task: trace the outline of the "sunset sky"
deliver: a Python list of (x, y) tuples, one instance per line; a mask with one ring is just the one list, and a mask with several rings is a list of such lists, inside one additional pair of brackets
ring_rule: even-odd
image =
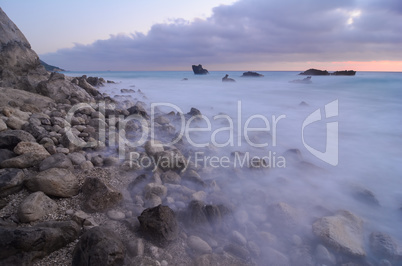
[(200, 63), (210, 70), (303, 70), (309, 68), (317, 68), (331, 70), (353, 69), (360, 71), (402, 71), (402, 0), (339, 0), (335, 1), (301, 0), (205, 0), (201, 1), (173, 0), (167, 1), (159, 0), (137, 1), (128, 0), (110, 1), (100, 1), (0, 0), (0, 6), (22, 31), (41, 58), (48, 63), (70, 70), (191, 70), (191, 65)]

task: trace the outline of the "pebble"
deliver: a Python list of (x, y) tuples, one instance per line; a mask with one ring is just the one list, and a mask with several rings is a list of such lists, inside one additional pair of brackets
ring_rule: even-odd
[(121, 220), (125, 219), (126, 215), (122, 212), (114, 210), (110, 210), (107, 212), (107, 216), (111, 219), (116, 220)]

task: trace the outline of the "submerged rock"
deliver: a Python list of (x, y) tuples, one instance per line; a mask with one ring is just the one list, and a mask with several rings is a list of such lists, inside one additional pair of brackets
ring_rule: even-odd
[(227, 77), (230, 75), (226, 74), (222, 79), (222, 82), (235, 82), (235, 80), (231, 78)]
[(256, 72), (250, 71), (246, 72), (245, 71), (242, 75), (242, 77), (264, 77), (264, 75)]

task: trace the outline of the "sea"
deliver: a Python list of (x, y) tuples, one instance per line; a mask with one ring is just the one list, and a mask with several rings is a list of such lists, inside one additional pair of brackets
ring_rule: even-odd
[[(402, 220), (402, 73), (374, 72), (357, 72), (355, 76), (312, 76), (311, 83), (289, 82), (306, 78), (293, 71), (261, 71), (262, 77), (241, 77), (243, 72), (235, 71), (212, 71), (207, 75), (194, 75), (191, 71), (109, 72), (64, 72), (70, 76), (95, 76), (114, 81), (99, 89), (113, 97), (123, 95), (145, 103), (148, 109), (154, 106), (160, 111), (186, 114), (194, 107), (202, 113), (203, 118), (185, 125), (184, 135), (193, 147), (193, 151), (204, 150), (204, 146), (212, 147), (219, 156), (212, 163), (200, 155), (197, 162), (206, 166), (217, 166), (219, 174), (208, 176), (208, 170), (200, 176), (206, 180), (215, 179), (220, 188), (220, 193), (225, 196), (238, 212), (246, 213), (249, 220), (259, 227), (264, 215), (269, 216), (268, 205), (283, 202), (297, 210), (306, 235), (311, 235), (311, 226), (315, 219), (340, 210), (348, 210), (364, 220), (365, 248), (369, 250), (369, 233), (378, 231), (386, 233), (402, 244), (402, 231), (400, 227)], [(232, 166), (251, 168), (243, 161), (245, 155), (264, 159), (269, 166), (265, 169), (230, 171), (218, 158), (225, 158)], [(221, 82), (226, 73), (236, 82)], [(121, 89), (133, 89), (131, 93), (122, 93)], [(209, 202), (208, 193), (205, 201)]]

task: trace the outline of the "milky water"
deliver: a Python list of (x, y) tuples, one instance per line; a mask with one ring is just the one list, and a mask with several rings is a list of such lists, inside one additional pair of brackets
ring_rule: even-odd
[[(148, 104), (155, 103), (169, 103), (175, 105), (176, 109), (161, 107), (164, 112), (179, 111), (186, 113), (193, 107), (198, 109), (211, 120), (212, 130), (228, 126), (225, 119), (212, 119), (215, 115), (226, 114), (233, 119), (235, 145), (217, 149), (217, 154), (228, 155), (234, 151), (250, 152), (262, 156), (274, 151), (277, 158), (289, 149), (297, 149), (301, 152), (302, 160), (309, 163), (309, 167), (303, 169), (290, 159), (286, 161), (286, 168), (272, 168), (268, 171), (251, 172), (243, 178), (232, 178), (225, 175), (225, 169), (221, 169), (221, 178), (231, 182), (221, 181), (222, 191), (242, 208), (242, 199), (258, 190), (265, 191), (268, 195), (262, 205), (274, 202), (285, 202), (298, 209), (302, 209), (306, 216), (314, 217), (314, 207), (320, 206), (331, 211), (346, 209), (362, 217), (365, 222), (365, 236), (374, 231), (382, 231), (390, 234), (402, 243), (402, 233), (399, 229), (402, 216), (402, 163), (402, 73), (385, 73), (359, 72), (354, 76), (314, 76), (311, 84), (288, 83), (289, 81), (304, 78), (295, 72), (259, 72), (266, 76), (259, 78), (241, 78), (241, 72), (212, 72), (208, 75), (197, 76), (190, 72), (98, 72), (94, 73), (67, 73), (74, 76), (85, 74), (92, 76), (100, 76), (117, 82), (101, 89), (111, 95), (119, 95), (122, 88), (140, 90), (145, 94), (146, 99), (136, 92), (130, 95)], [(254, 143), (267, 143), (268, 147), (256, 148), (248, 145), (243, 132), (246, 120), (255, 114), (266, 117), (271, 130), (269, 134), (254, 132)], [(316, 157), (306, 148), (306, 144), (315, 149), (324, 152), (326, 148), (327, 123), (338, 122), (338, 131), (330, 131), (329, 141), (335, 139), (338, 133), (338, 158), (337, 165), (332, 165)], [(354, 199), (352, 190), (356, 187), (371, 190), (382, 206), (376, 207)], [(307, 117), (319, 108), (324, 119), (306, 126), (304, 130), (304, 145), (302, 137), (302, 126)], [(324, 109), (325, 105), (337, 101), (337, 115), (326, 119)], [(211, 132), (192, 134), (193, 139), (199, 143), (211, 142)], [(229, 132), (221, 132), (215, 136), (218, 143), (224, 143), (228, 140)], [(250, 121), (249, 127), (264, 127), (263, 119), (256, 118)], [(226, 74), (235, 79), (236, 83), (222, 83), (221, 78)], [(276, 124), (276, 135), (272, 130), (275, 118), (283, 117)], [(200, 121), (197, 126), (206, 127), (205, 121)], [(311, 219), (306, 228), (311, 228)], [(274, 144), (273, 133), (277, 139)], [(242, 134), (238, 143), (239, 132)], [(239, 122), (242, 127), (239, 131)]]

